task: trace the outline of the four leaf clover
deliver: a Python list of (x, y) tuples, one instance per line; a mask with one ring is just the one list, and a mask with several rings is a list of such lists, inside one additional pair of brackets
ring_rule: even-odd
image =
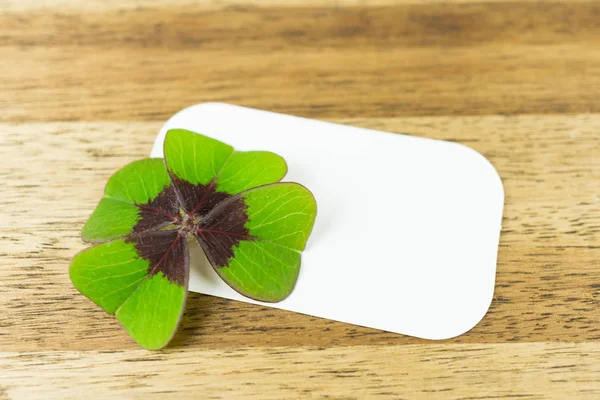
[(168, 131), (164, 144), (164, 159), (142, 159), (123, 167), (110, 178), (105, 188), (104, 196), (83, 228), (82, 240), (98, 244), (77, 254), (71, 263), (70, 276), (75, 287), (107, 312), (115, 315), (134, 340), (147, 349), (159, 349), (168, 344), (176, 330), (184, 309), (188, 289), (189, 267), (188, 240), (197, 240), (217, 274), (232, 288), (243, 295), (263, 302), (279, 302), (292, 292), (298, 276), (302, 251), (313, 227), (316, 214), (316, 202), (309, 190), (297, 183), (279, 182), (287, 172), (285, 160), (274, 153), (262, 151), (237, 152), (229, 145), (187, 130), (177, 129)]

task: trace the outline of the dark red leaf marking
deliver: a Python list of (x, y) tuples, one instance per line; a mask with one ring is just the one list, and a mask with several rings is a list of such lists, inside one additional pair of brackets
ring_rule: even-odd
[(156, 231), (138, 235), (131, 235), (126, 241), (133, 243), (140, 257), (149, 261), (148, 273), (151, 276), (161, 271), (170, 281), (180, 285), (185, 286), (187, 281), (189, 265), (188, 252), (186, 234), (184, 231), (176, 230), (169, 230), (167, 231)]
[[(208, 259), (214, 267), (225, 267), (234, 255), (234, 248), (243, 240), (253, 240), (245, 226), (248, 219), (246, 204), (241, 197), (217, 191), (213, 181), (207, 185), (194, 185), (171, 174), (170, 175), (173, 184), (163, 190), (157, 197), (147, 204), (138, 206), (140, 210), (140, 219), (133, 229), (134, 233), (125, 240), (134, 244), (139, 256), (149, 261), (149, 276), (162, 272), (171, 281), (181, 285), (185, 284), (188, 274), (187, 234), (192, 233), (197, 239), (203, 248)], [(169, 225), (174, 225), (173, 229), (160, 230)], [(180, 208), (184, 211), (182, 216)]]
[(132, 230), (135, 233), (140, 233), (151, 230), (156, 230), (169, 224), (177, 224), (181, 218), (179, 214), (179, 206), (176, 194), (172, 184), (162, 191), (151, 201), (147, 204), (136, 204), (140, 210), (139, 214), (140, 218)]
[(207, 185), (197, 184), (195, 185), (185, 180), (179, 178), (174, 174), (170, 174), (171, 179), (176, 189), (181, 206), (188, 214), (200, 217), (206, 215), (216, 206), (221, 202), (233, 196), (224, 192), (215, 191), (216, 185), (213, 181)]
[(236, 196), (220, 204), (208, 215), (199, 222), (193, 232), (203, 248), (208, 259), (214, 267), (223, 267), (227, 265), (230, 259), (234, 257), (234, 248), (239, 245), (240, 240), (254, 240), (245, 225), (248, 220), (247, 210), (247, 206), (240, 196)]

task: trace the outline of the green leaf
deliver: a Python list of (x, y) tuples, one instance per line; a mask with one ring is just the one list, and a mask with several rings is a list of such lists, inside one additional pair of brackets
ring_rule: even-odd
[(230, 156), (234, 152), (233, 147), (211, 138), (189, 131), (181, 129), (174, 129), (167, 132), (164, 144), (164, 155), (169, 172), (193, 185), (208, 185), (222, 168)]
[(83, 240), (91, 242), (99, 242), (125, 236), (131, 233), (133, 228), (140, 219), (140, 210), (136, 205), (111, 198), (102, 198), (98, 205), (84, 226), (82, 232), (82, 236)]
[(240, 196), (246, 203), (249, 220), (246, 226), (253, 237), (271, 242), (299, 251), (303, 251), (312, 229), (316, 215), (316, 202), (311, 192), (302, 185), (295, 183), (280, 183), (261, 187), (246, 191)]
[(150, 349), (159, 349), (167, 344), (175, 332), (184, 308), (189, 274), (189, 263), (186, 236), (175, 230), (170, 230), (135, 235), (97, 245), (81, 252), (74, 257), (70, 269), (70, 278), (77, 289), (110, 314), (115, 314), (128, 332), (141, 346)]
[(247, 297), (269, 302), (279, 301), (291, 294), (298, 276), (302, 252), (314, 223), (317, 208), (314, 198), (307, 189), (297, 183), (277, 183), (287, 172), (285, 161), (277, 154), (261, 151), (237, 152), (229, 145), (186, 130), (170, 130), (165, 139), (165, 160), (147, 159), (131, 163), (115, 173), (106, 184), (105, 194), (82, 231), (84, 240), (102, 243), (76, 254), (71, 265), (70, 276), (75, 287), (109, 313), (114, 314), (133, 338), (142, 346), (149, 349), (158, 349), (166, 345), (174, 334), (184, 308), (189, 276), (189, 257), (186, 239), (192, 235), (196, 237), (216, 271), (233, 288)]
[(111, 176), (105, 187), (105, 196), (111, 198), (134, 204), (147, 204), (152, 200), (166, 187), (171, 184), (162, 159), (154, 158), (150, 158), (132, 162), (119, 170)]
[(216, 190), (232, 194), (236, 194), (251, 188), (279, 181), (284, 177), (287, 172), (287, 166), (283, 158), (274, 153), (263, 151), (252, 151), (250, 152), (234, 152), (229, 158), (216, 177)]
[(123, 239), (119, 239), (94, 246), (79, 253), (73, 259), (70, 270), (70, 277), (75, 287), (83, 294), (88, 297), (107, 312), (113, 314), (137, 288), (148, 272), (149, 262), (139, 257), (134, 244)]
[(164, 152), (166, 165), (177, 192), (180, 203), (183, 209), (189, 213), (205, 215), (217, 204), (227, 198), (250, 188), (279, 181), (287, 172), (287, 167), (283, 158), (273, 153), (264, 151), (235, 152), (232, 147), (221, 142), (196, 133), (180, 129), (175, 129), (167, 132), (164, 144)]
[(293, 289), (298, 276), (301, 258), (300, 253), (304, 248), (313, 226), (316, 215), (316, 202), (310, 191), (297, 183), (276, 183), (248, 190), (221, 203), (200, 221), (194, 232), (216, 272), (235, 290), (243, 295), (260, 301), (271, 302), (281, 301), (289, 295)]
[(163, 273), (158, 273), (145, 279), (139, 287), (117, 311), (116, 316), (123, 325), (133, 339), (146, 349), (154, 350), (159, 349), (167, 345), (174, 335), (179, 324), (184, 308), (187, 292), (187, 287), (183, 287), (172, 282)]
[(118, 171), (110, 178), (105, 188), (105, 196), (100, 202), (82, 230), (82, 237), (85, 241), (94, 242), (101, 242), (121, 237), (133, 233), (139, 233), (150, 230), (155, 230), (174, 222), (179, 218), (179, 207), (174, 194), (170, 193), (173, 189), (162, 159), (143, 159), (129, 164)]

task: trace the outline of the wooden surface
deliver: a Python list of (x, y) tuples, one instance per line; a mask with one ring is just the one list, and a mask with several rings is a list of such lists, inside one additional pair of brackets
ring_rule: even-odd
[[(600, 399), (600, 23), (600, 1), (514, 1), (344, 0), (244, 1), (126, 0), (117, 2), (0, 0), (0, 184), (0, 399), (63, 398), (305, 398)], [(139, 350), (114, 320), (73, 289), (67, 273), (71, 257), (84, 247), (78, 232), (96, 204), (109, 175), (125, 163), (146, 156), (162, 122), (180, 108), (203, 101), (222, 101), (336, 122), (464, 143), (483, 153), (496, 166), (505, 184), (506, 200), (494, 300), (484, 320), (470, 332), (452, 340), (432, 342), (192, 293), (182, 326), (172, 345), (163, 352)]]

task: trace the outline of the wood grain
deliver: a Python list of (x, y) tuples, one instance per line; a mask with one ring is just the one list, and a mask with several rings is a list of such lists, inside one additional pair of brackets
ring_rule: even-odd
[[(54, 0), (39, 2), (0, 0), (0, 184), (0, 398), (288, 398), (478, 398), (600, 398), (600, 24), (600, 3), (592, 1), (518, 1), (342, 0), (333, 2), (256, 0), (146, 1), (97, 2)], [(161, 123), (180, 108), (206, 100), (219, 100), (358, 126), (463, 143), (481, 152), (496, 166), (504, 182), (506, 197), (494, 301), (484, 320), (466, 335), (442, 342), (432, 342), (197, 294), (190, 295), (182, 328), (166, 352), (141, 351), (115, 321), (74, 290), (66, 274), (72, 256), (84, 247), (78, 233), (101, 195), (106, 179), (120, 166), (147, 155)]]
[(1, 121), (110, 120), (163, 120), (185, 106), (204, 101), (222, 101), (299, 115), (322, 118), (362, 116), (377, 117), (429, 115), (465, 115), (600, 112), (597, 96), (600, 80), (600, 2), (495, 3), (426, 3), (347, 7), (287, 6), (262, 7), (253, 5), (207, 9), (205, 4), (163, 2), (155, 6), (98, 10), (63, 8), (17, 11), (12, 6), (0, 14), (0, 88)]
[(43, 391), (46, 399), (80, 398), (82, 392), (101, 397), (128, 397), (135, 387), (135, 397), (161, 399), (167, 396), (182, 398), (238, 398), (242, 399), (323, 398), (345, 399), (384, 398), (477, 399), (492, 398), (563, 399), (567, 398), (596, 399), (600, 372), (600, 348), (590, 343), (568, 344), (535, 344), (459, 345), (441, 345), (369, 346), (322, 348), (238, 348), (227, 351), (213, 350), (168, 351), (160, 353), (149, 353), (141, 350), (109, 352), (70, 352), (0, 353), (0, 366), (5, 377), (0, 379), (4, 392), (19, 398), (31, 398)]

